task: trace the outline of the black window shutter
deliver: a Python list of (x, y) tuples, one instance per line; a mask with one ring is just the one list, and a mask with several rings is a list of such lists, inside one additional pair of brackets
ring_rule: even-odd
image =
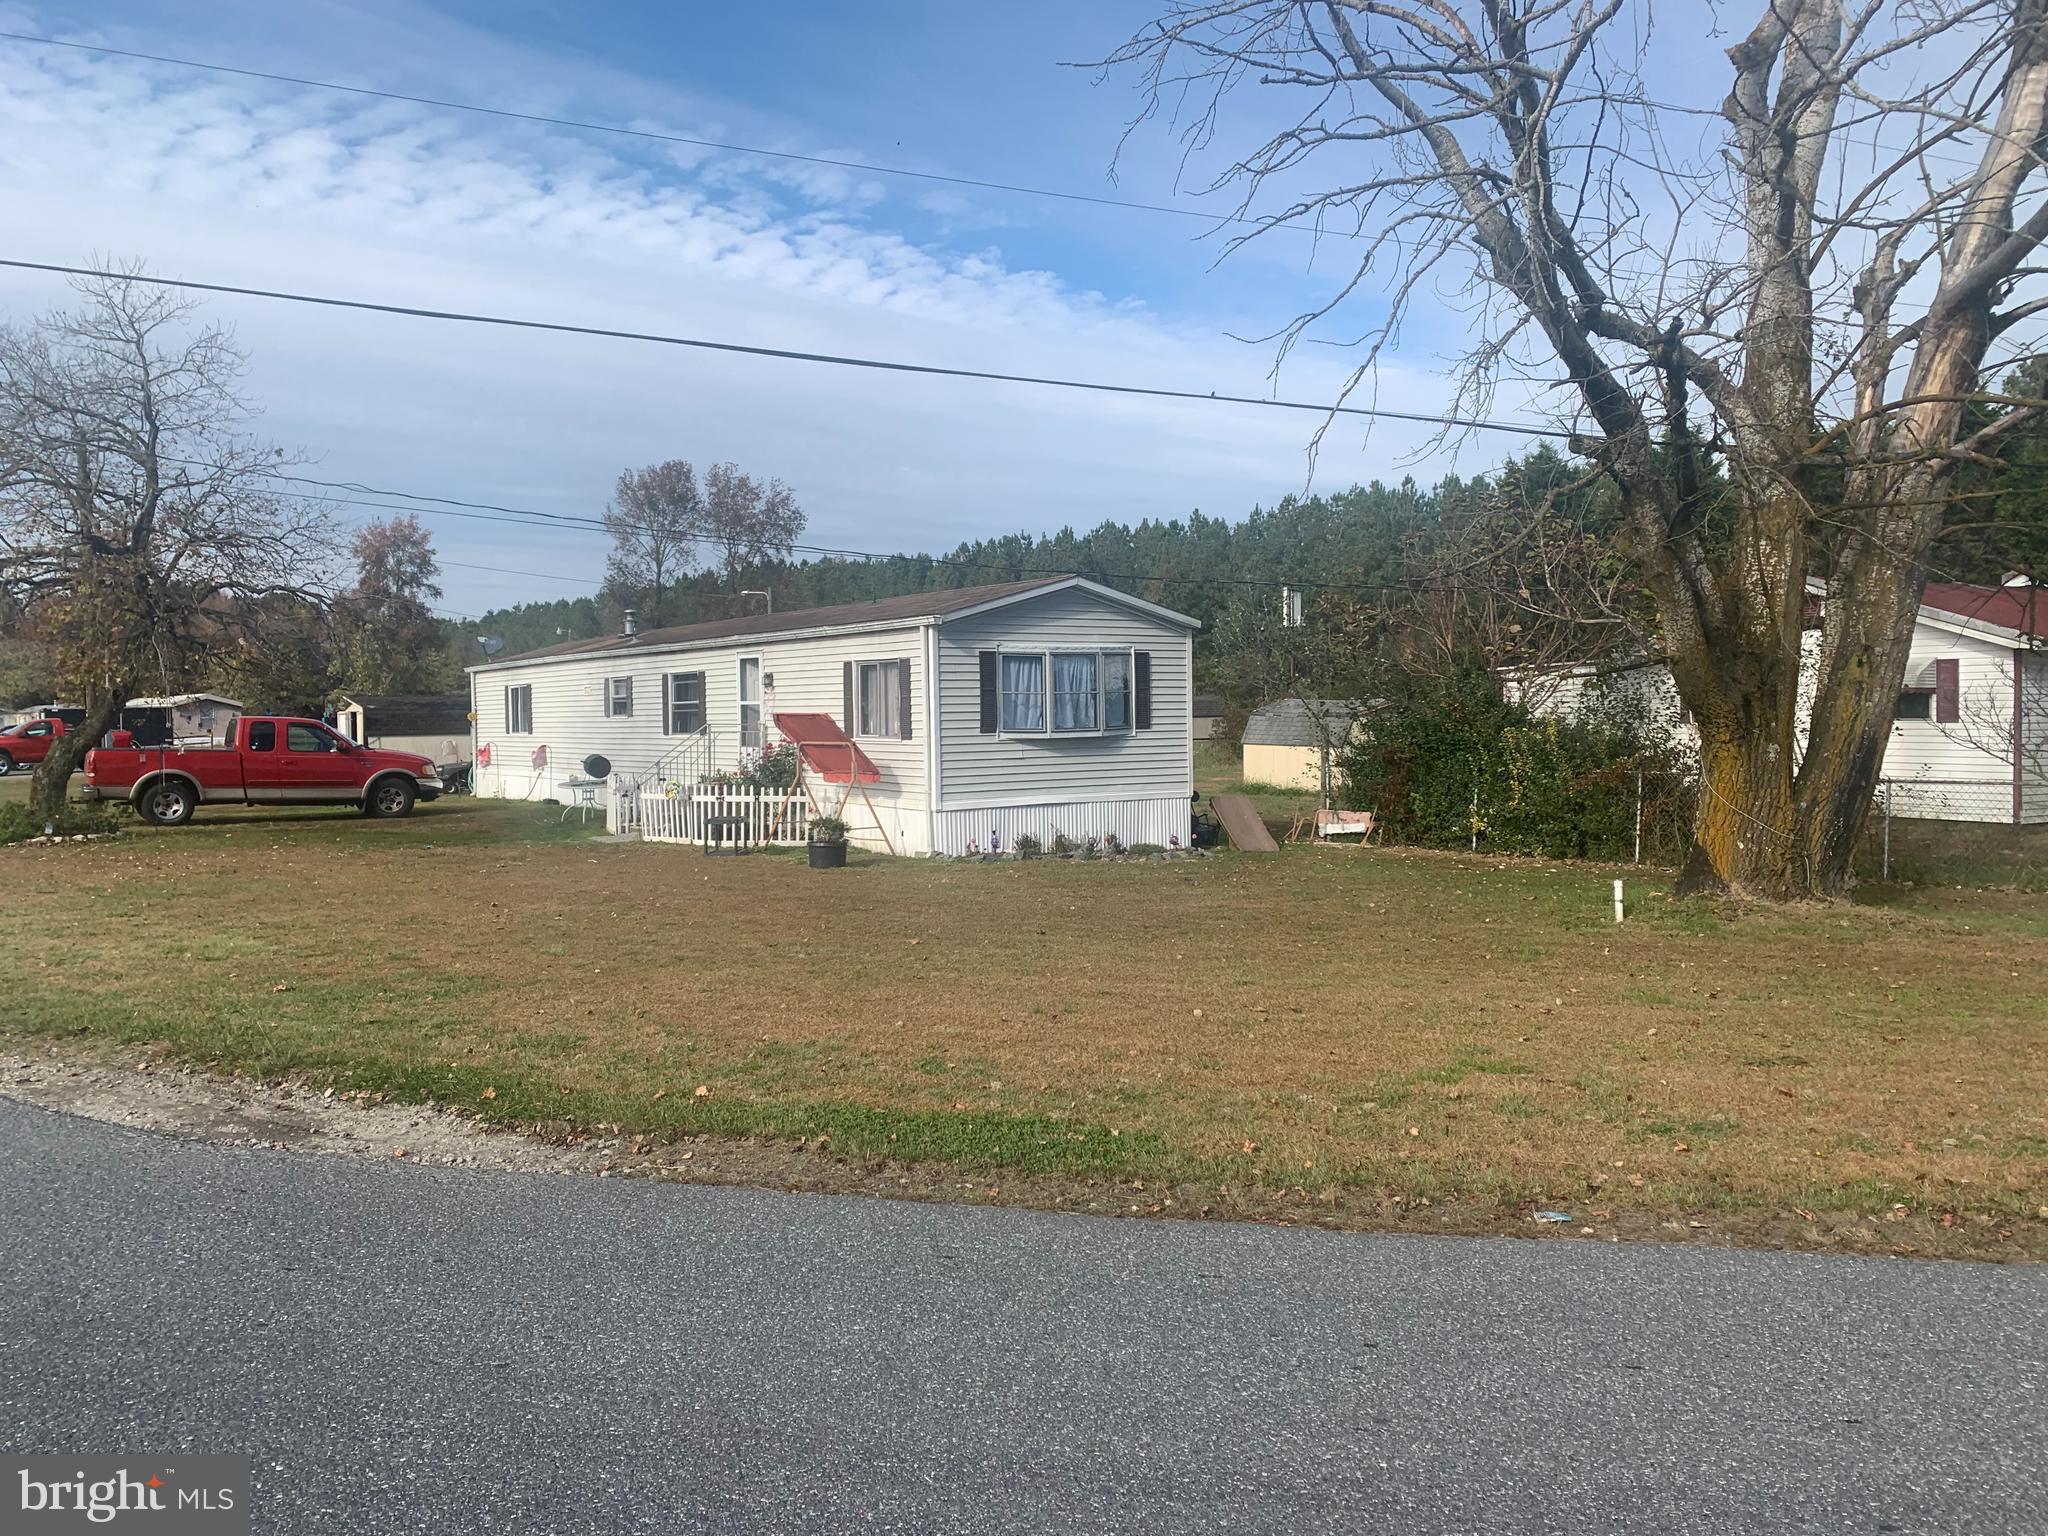
[(999, 656), (997, 652), (985, 650), (979, 653), (979, 729), (981, 733), (994, 733), (998, 730), (999, 716), (998, 678), (999, 674)]
[(1137, 729), (1150, 729), (1152, 725), (1152, 685), (1151, 652), (1138, 650), (1134, 655), (1135, 669), (1135, 721)]
[(898, 686), (899, 690), (899, 739), (910, 740), (912, 735), (911, 660), (903, 657), (899, 662)]
[(672, 734), (674, 729), (673, 714), (673, 704), (674, 686), (672, 674), (662, 674), (660, 678), (661, 695), (662, 729), (664, 734)]
[(857, 733), (857, 719), (855, 713), (855, 669), (852, 661), (843, 663), (843, 701), (842, 724), (844, 730), (849, 737)]
[(1959, 721), (1959, 659), (1944, 658), (1936, 660), (1935, 720), (1940, 723), (1953, 723)]

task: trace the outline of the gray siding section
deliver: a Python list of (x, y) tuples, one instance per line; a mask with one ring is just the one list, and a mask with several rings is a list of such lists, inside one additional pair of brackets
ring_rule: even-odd
[[(941, 729), (939, 738), (941, 807), (947, 809), (983, 804), (1030, 805), (1123, 798), (1186, 798), (1192, 791), (1192, 635), (1183, 626), (1155, 618), (1077, 589), (1015, 603), (987, 613), (940, 624), (937, 633)], [(1017, 738), (979, 732), (979, 651), (1003, 646), (1129, 647), (1151, 654), (1152, 728), (1117, 735)]]
[(2029, 654), (2021, 656), (2021, 821), (2027, 824), (2048, 823), (2048, 655)]

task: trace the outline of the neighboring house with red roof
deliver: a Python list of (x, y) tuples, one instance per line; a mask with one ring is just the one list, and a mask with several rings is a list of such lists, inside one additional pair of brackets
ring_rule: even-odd
[[(1930, 582), (1922, 599), (1890, 743), (1881, 772), (1894, 814), (1907, 817), (2019, 825), (2048, 824), (2048, 586), (2013, 577), (2002, 587)], [(1507, 685), (1541, 713), (1573, 714), (1622, 710), (1667, 721), (1681, 744), (1695, 742), (1667, 670), (1654, 664), (1623, 667), (1579, 666), (1513, 673)], [(1819, 631), (1807, 631), (1808, 681)], [(1826, 587), (1817, 581), (1814, 594), (1824, 604)]]
[(775, 717), (828, 716), (875, 766), (849, 835), (896, 852), (953, 854), (1014, 845), (1019, 836), (1119, 837), (1126, 845), (1188, 843), (1192, 789), (1193, 641), (1197, 620), (1079, 577), (1054, 577), (663, 628), (572, 641), (470, 667), (478, 794), (540, 800), (589, 789), (573, 783), (586, 756), (603, 755), (612, 771), (605, 792), (614, 797), (685, 788), (749, 762), (776, 745)]

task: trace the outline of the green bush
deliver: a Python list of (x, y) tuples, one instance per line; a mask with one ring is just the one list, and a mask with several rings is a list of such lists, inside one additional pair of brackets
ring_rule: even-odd
[[(120, 830), (121, 818), (112, 808), (100, 805), (74, 803), (66, 806), (54, 825), (55, 832), (62, 836), (102, 834)], [(44, 818), (32, 816), (26, 803), (11, 802), (0, 806), (0, 845), (16, 843), (44, 835)]]
[(705, 782), (777, 790), (787, 789), (797, 780), (797, 749), (786, 741), (764, 750), (757, 760), (743, 767), (723, 771), (710, 776)]
[(1044, 851), (1043, 842), (1035, 835), (1027, 832), (1018, 835), (1013, 841), (1012, 850), (1015, 855), (1021, 858), (1028, 859), (1040, 857)]
[[(1646, 802), (1662, 807), (1686, 793), (1676, 756), (1650, 725), (1623, 718), (1600, 722), (1539, 718), (1503, 697), (1496, 678), (1476, 667), (1448, 679), (1395, 677), (1368, 712), (1363, 731), (1339, 754), (1351, 806), (1374, 810), (1387, 837), (1421, 845), (1481, 847), (1492, 852), (1566, 858), (1623, 859), (1633, 852), (1639, 773)], [(1678, 848), (1653, 850), (1675, 858)]]

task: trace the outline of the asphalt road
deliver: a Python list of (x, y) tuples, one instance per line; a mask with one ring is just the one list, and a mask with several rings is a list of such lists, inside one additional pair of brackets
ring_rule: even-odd
[(1392, 1532), (2041, 1532), (2048, 1527), (2048, 1275), (2041, 1270), (1571, 1242), (1364, 1237), (1239, 1226), (1140, 1222), (394, 1165), (179, 1142), (0, 1101), (0, 1441), (22, 1452), (245, 1453), (256, 1457), (256, 1529), (279, 1532)]

